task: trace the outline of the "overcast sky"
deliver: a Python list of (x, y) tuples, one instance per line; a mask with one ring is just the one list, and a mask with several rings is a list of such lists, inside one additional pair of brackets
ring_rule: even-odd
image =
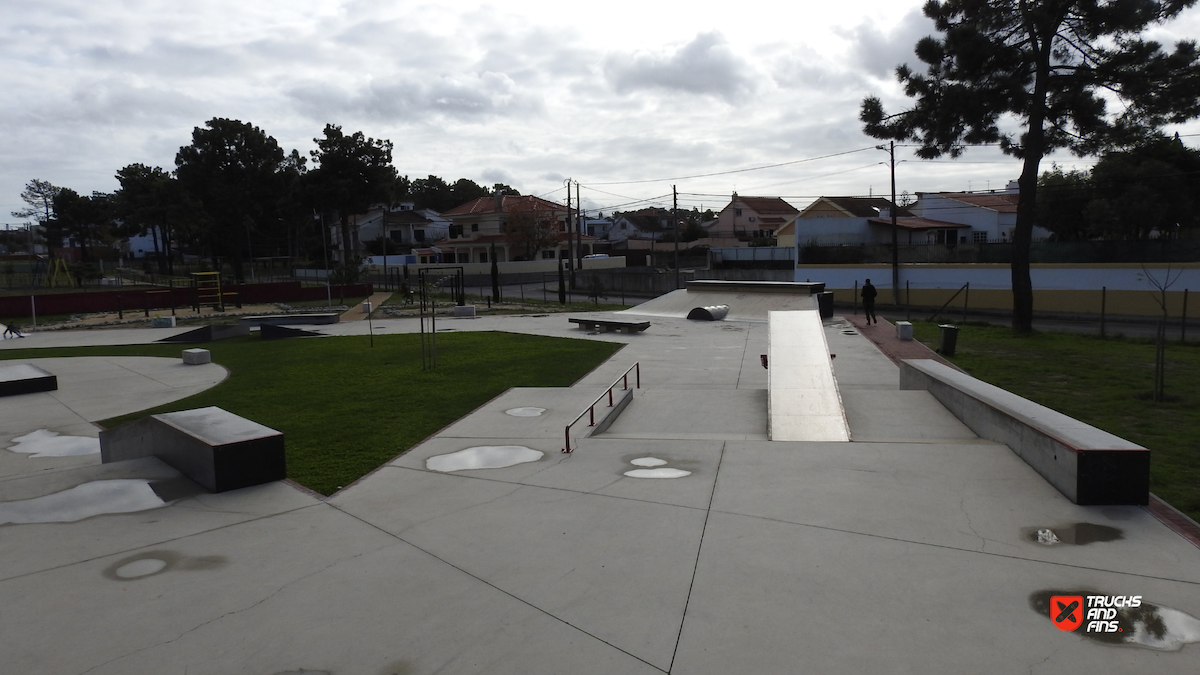
[[(0, 222), (18, 222), (8, 214), (24, 206), (19, 196), (28, 180), (40, 179), (84, 193), (116, 190), (115, 171), (133, 162), (173, 169), (175, 154), (196, 127), (217, 116), (258, 125), (285, 149), (307, 153), (327, 122), (394, 142), (394, 163), (401, 175), (507, 183), (524, 192), (564, 202), (563, 180), (579, 180), (585, 207), (605, 211), (668, 203), (672, 184), (679, 186), (681, 206), (720, 209), (735, 190), (744, 195), (782, 196), (801, 209), (819, 195), (884, 195), (889, 191), (887, 159), (857, 121), (860, 102), (868, 94), (881, 95), (890, 111), (904, 106), (891, 74), (899, 62), (917, 63), (911, 52), (917, 39), (932, 32), (917, 0), (849, 0), (815, 3), (612, 0), (593, 3), (508, 0), (502, 3), (388, 0), (202, 0), (198, 2), (61, 0), (0, 0)], [(972, 149), (959, 161), (923, 162), (897, 149), (897, 191), (997, 190), (1020, 173), (1017, 162), (989, 149)], [(1193, 9), (1154, 35), (1165, 43), (1200, 37), (1200, 10)], [(1093, 162), (1067, 156), (1059, 163), (1084, 168)], [(1200, 133), (1198, 124), (1178, 128), (1184, 135)], [(700, 176), (778, 164), (776, 168)]]

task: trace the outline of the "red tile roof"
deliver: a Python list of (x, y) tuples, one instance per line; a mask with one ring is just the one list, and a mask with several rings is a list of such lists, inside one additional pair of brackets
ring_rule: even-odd
[(750, 197), (738, 196), (735, 201), (740, 201), (747, 207), (761, 215), (768, 214), (776, 214), (789, 215), (798, 214), (799, 210), (781, 198), (775, 197)]

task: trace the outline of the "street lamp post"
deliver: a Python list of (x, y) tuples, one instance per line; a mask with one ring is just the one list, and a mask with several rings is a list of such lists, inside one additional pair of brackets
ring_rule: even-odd
[(894, 141), (890, 141), (888, 146), (878, 145), (876, 149), (888, 151), (889, 156), (891, 198), (891, 227), (892, 277), (893, 303), (897, 308), (900, 304), (899, 293), (898, 233), (896, 193), (895, 172)]

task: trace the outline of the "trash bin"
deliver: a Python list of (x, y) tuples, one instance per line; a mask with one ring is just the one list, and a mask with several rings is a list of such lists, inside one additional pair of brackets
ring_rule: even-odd
[(834, 294), (831, 292), (820, 292), (815, 294), (816, 295), (819, 314), (822, 319), (833, 318), (833, 298)]
[(941, 330), (941, 345), (939, 352), (946, 356), (952, 356), (955, 354), (957, 335), (959, 330), (957, 326), (944, 324), (938, 326)]
[(362, 305), (362, 309), (363, 313), (368, 314), (372, 311), (371, 301), (364, 301)]
[(897, 321), (895, 324), (897, 338), (901, 340), (913, 340), (913, 327), (910, 321)]

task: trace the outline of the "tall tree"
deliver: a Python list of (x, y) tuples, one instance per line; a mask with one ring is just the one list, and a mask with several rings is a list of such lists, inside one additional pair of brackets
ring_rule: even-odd
[(318, 167), (308, 173), (310, 193), (323, 213), (336, 213), (340, 221), (342, 259), (344, 279), (353, 280), (358, 269), (357, 262), (351, 259), (354, 253), (350, 229), (350, 216), (367, 211), (374, 204), (388, 202), (397, 179), (397, 173), (392, 164), (393, 145), (390, 140), (368, 138), (360, 131), (348, 136), (343, 133), (340, 126), (326, 124), (323, 138), (315, 138), (318, 148), (310, 153)]
[(1049, 171), (1043, 172), (1038, 182), (1039, 196), (1037, 204), (1037, 222), (1059, 241), (1082, 241), (1095, 237), (1087, 216), (1089, 204), (1093, 197), (1090, 172), (1078, 169), (1066, 170), (1056, 164)]
[(31, 218), (42, 226), (48, 249), (52, 252), (55, 246), (61, 246), (61, 236), (55, 229), (53, 223), (53, 206), (55, 198), (62, 188), (40, 179), (32, 179), (25, 187), (20, 196), (23, 201), (27, 204), (26, 208), (12, 212), (13, 216), (19, 218)]
[(115, 220), (111, 195), (94, 191), (91, 196), (83, 196), (70, 189), (64, 188), (54, 197), (54, 213), (59, 228), (63, 235), (79, 246), (82, 263), (92, 262), (92, 246), (112, 240), (112, 231)]
[(1160, 138), (1124, 151), (1107, 153), (1092, 169), (1091, 180), (1095, 196), (1089, 205), (1087, 213), (1094, 231), (1108, 238), (1119, 239), (1147, 239), (1153, 237), (1179, 237), (1180, 231), (1194, 229), (1200, 221), (1197, 216), (1197, 196), (1200, 191), (1200, 153), (1185, 147), (1178, 140)]
[(122, 223), (122, 235), (127, 236), (150, 236), (160, 274), (169, 274), (173, 272), (173, 246), (180, 231), (195, 223), (199, 207), (181, 187), (175, 177), (160, 167), (152, 167), (135, 163), (118, 170), (116, 174), (120, 187), (114, 196), (116, 214)]
[(250, 245), (253, 226), (276, 222), (274, 215), (282, 189), (281, 172), (286, 157), (275, 139), (253, 125), (235, 120), (215, 118), (208, 121), (205, 128), (195, 127), (191, 145), (181, 147), (176, 157), (176, 174), (181, 185), (198, 200), (211, 220), (207, 233), (208, 247), (214, 259), (222, 254), (231, 258), (236, 279), (241, 283), (244, 279), (243, 261)]
[[(1047, 152), (1063, 147), (1084, 155), (1115, 144), (1130, 144), (1168, 123), (1182, 122), (1200, 115), (1200, 68), (1195, 41), (1179, 42), (1169, 54), (1157, 43), (1140, 37), (1147, 28), (1175, 17), (1197, 0), (929, 0), (923, 8), (942, 36), (924, 38), (917, 43), (915, 53), (927, 68), (922, 75), (901, 64), (895, 74), (914, 104), (909, 110), (889, 115), (876, 95), (864, 99), (860, 115), (866, 133), (876, 138), (918, 142), (918, 157), (960, 156), (966, 145), (998, 143), (1003, 151), (1023, 160), (1017, 218), (1013, 241), (1012, 283), (1014, 307), (1013, 327), (1016, 332), (1032, 331), (1033, 292), (1029, 272), (1029, 251), (1035, 219), (1039, 164)], [(1120, 102), (1119, 111), (1110, 113), (1105, 103), (1112, 96)]]

